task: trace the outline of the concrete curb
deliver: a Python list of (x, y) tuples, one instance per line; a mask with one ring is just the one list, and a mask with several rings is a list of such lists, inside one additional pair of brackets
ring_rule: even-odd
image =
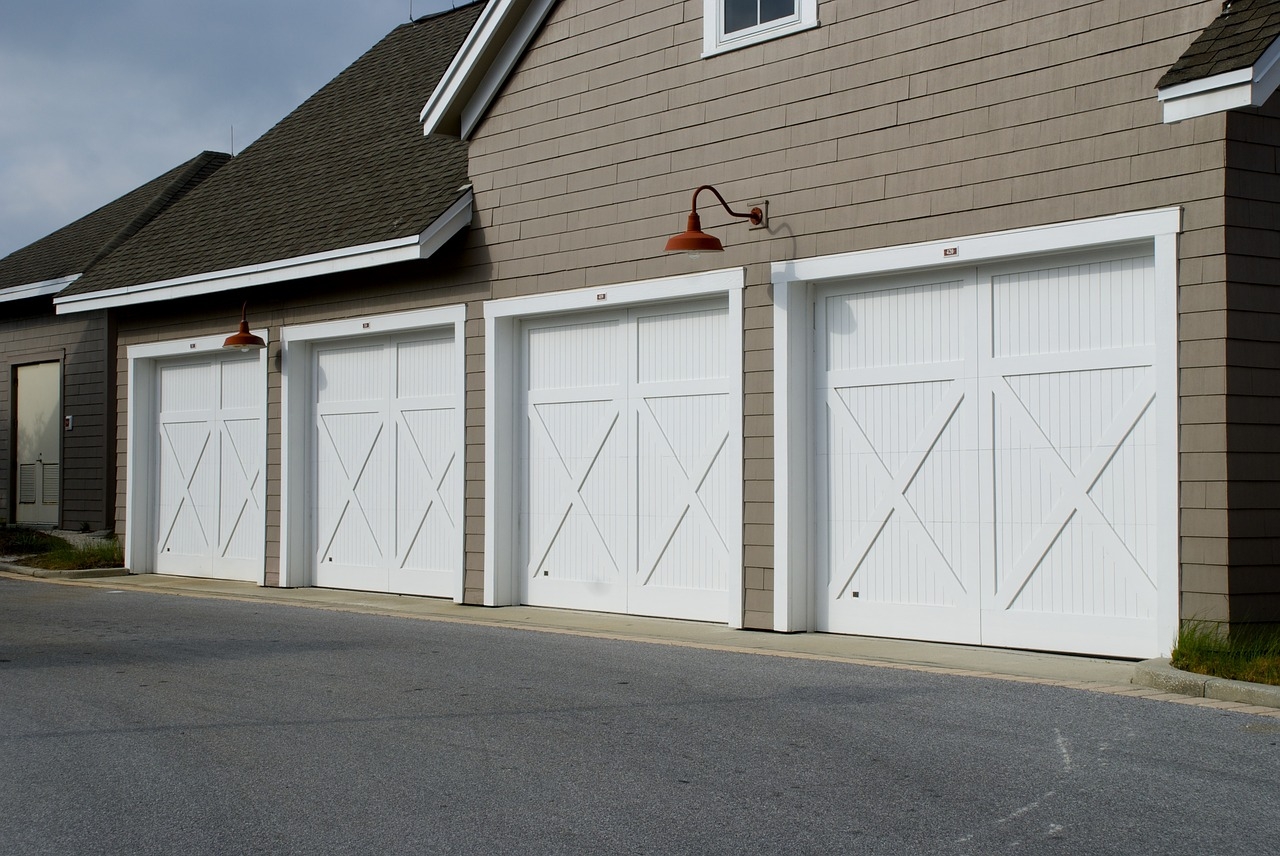
[(47, 570), (4, 562), (0, 562), (0, 570), (23, 575), (48, 579), (54, 579), (75, 580), (127, 576), (130, 572), (125, 568), (86, 569), (76, 570)]
[(1280, 708), (1280, 687), (1219, 678), (1183, 671), (1172, 667), (1168, 658), (1159, 658), (1141, 662), (1135, 665), (1133, 683), (1172, 693), (1266, 707)]

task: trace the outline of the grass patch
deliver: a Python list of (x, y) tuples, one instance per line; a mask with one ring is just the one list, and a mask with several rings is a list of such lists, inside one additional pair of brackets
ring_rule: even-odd
[(69, 546), (66, 541), (43, 532), (18, 526), (0, 526), (0, 555), (13, 556), (23, 556), (49, 552), (59, 546)]
[(16, 526), (2, 526), (0, 530), (0, 555), (20, 557), (22, 565), (49, 570), (80, 570), (123, 567), (123, 551), (120, 542), (114, 538), (94, 543), (84, 547), (78, 547), (61, 538), (39, 531)]
[(78, 570), (123, 567), (123, 554), (122, 547), (118, 541), (112, 540), (84, 547), (76, 547), (64, 541), (65, 547), (61, 547), (24, 559), (26, 565), (47, 570)]
[(1178, 669), (1221, 678), (1276, 685), (1280, 685), (1280, 625), (1269, 625), (1236, 627), (1226, 636), (1218, 624), (1211, 622), (1191, 621), (1183, 623), (1171, 659), (1171, 665)]

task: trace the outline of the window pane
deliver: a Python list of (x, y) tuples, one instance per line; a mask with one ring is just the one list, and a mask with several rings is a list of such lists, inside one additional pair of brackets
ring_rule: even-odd
[(758, 22), (757, 15), (757, 0), (724, 0), (724, 28), (726, 34), (756, 26)]
[(760, 24), (792, 16), (796, 13), (795, 6), (796, 0), (760, 0)]

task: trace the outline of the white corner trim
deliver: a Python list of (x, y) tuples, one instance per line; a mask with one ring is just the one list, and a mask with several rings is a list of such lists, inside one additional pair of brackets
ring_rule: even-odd
[(772, 281), (819, 281), (892, 271), (899, 272), (928, 268), (943, 268), (954, 265), (966, 266), (983, 261), (1108, 245), (1179, 233), (1181, 220), (1181, 208), (1165, 208), (1027, 228), (840, 254), (772, 264)]
[[(285, 326), (281, 332), (281, 438), (297, 438), (282, 444), (280, 514), (280, 586), (285, 587), (311, 586), (310, 535), (306, 493), (310, 471), (309, 444), (301, 439), (308, 436), (311, 408), (313, 346), (329, 340), (363, 336), (378, 336), (432, 328), (451, 328), (455, 342), (456, 366), (455, 379), (458, 401), (454, 430), (456, 447), (462, 449), (465, 436), (465, 304), (454, 305)], [(453, 594), (454, 602), (462, 603), (465, 584), (465, 536), (459, 546), (459, 572)]]
[(520, 58), (556, 0), (495, 0), (485, 8), (420, 112), (425, 134), (450, 133), (466, 138), (472, 132)]
[(1259, 106), (1265, 103), (1280, 85), (1280, 39), (1276, 39), (1267, 49), (1252, 67), (1246, 68), (1162, 88), (1157, 91), (1158, 99), (1163, 105), (1163, 122), (1173, 123), (1187, 119), (1242, 107)]
[[(156, 436), (157, 405), (156, 362), (161, 359), (223, 351), (224, 336), (204, 336), (127, 346), (126, 351), (126, 394), (128, 402), (126, 418), (126, 486), (125, 565), (133, 573), (155, 573), (156, 525), (152, 514), (156, 480), (155, 463), (157, 455)], [(268, 420), (266, 386), (264, 379), (261, 417), (263, 446), (261, 451), (263, 462), (267, 460), (266, 440)], [(262, 348), (258, 357), (263, 379), (268, 375), (268, 348)], [(263, 328), (251, 331), (269, 344), (270, 330)], [(262, 509), (264, 533), (266, 520), (266, 504), (264, 500)], [(259, 583), (265, 585), (265, 558)]]
[(100, 291), (54, 298), (56, 313), (61, 314), (140, 304), (220, 292), (321, 275), (361, 269), (429, 257), (471, 220), (474, 195), (470, 188), (421, 234), (264, 263)]
[(812, 288), (805, 283), (780, 277), (775, 269), (773, 281), (774, 367), (774, 540), (775, 562), (774, 601), (774, 631), (791, 632), (811, 629), (815, 626), (813, 589), (811, 584), (810, 505), (810, 469), (808, 463), (811, 446), (810, 417), (810, 367), (806, 356), (812, 346)]
[[(519, 387), (519, 335), (521, 319), (554, 313), (629, 307), (661, 301), (726, 295), (734, 338), (731, 348), (737, 362), (733, 372), (736, 381), (733, 394), (741, 415), (744, 396), (742, 365), (742, 322), (744, 311), (745, 268), (732, 268), (616, 285), (487, 301), (484, 305), (485, 340), (484, 499), (484, 604), (490, 606), (518, 605), (520, 598), (518, 563), (518, 510), (516, 506)], [(736, 575), (729, 582), (728, 626), (742, 628), (744, 597), (742, 534), (740, 530), (737, 537), (728, 539), (735, 549)], [(728, 452), (732, 460), (742, 461), (742, 432), (732, 432)], [(742, 478), (738, 478), (732, 502), (742, 509)]]
[[(1157, 371), (1156, 384), (1158, 390), (1171, 390), (1172, 394), (1160, 396), (1156, 404), (1156, 424), (1166, 426), (1171, 435), (1160, 443), (1166, 451), (1159, 463), (1156, 520), (1179, 520), (1178, 387), (1178, 237), (1174, 234), (1154, 235), (1154, 259), (1157, 288), (1156, 325)], [(1158, 538), (1156, 549), (1156, 629), (1157, 657), (1169, 656), (1179, 628), (1180, 572), (1178, 547), (1179, 539), (1176, 532), (1171, 536)]]
[[(1162, 389), (1177, 390), (1176, 298), (1178, 234), (1181, 228), (1181, 209), (1166, 208), (1045, 226), (772, 264), (774, 339), (774, 630), (784, 632), (808, 631), (815, 627), (812, 570), (812, 521), (810, 471), (813, 431), (812, 374), (815, 288), (825, 282), (870, 275), (904, 273), (924, 268), (943, 269), (956, 264), (966, 267), (1021, 257), (1147, 241), (1152, 243), (1161, 297), (1158, 350)], [(1166, 654), (1178, 624), (1178, 568), (1176, 535), (1160, 539), (1156, 645)], [(1176, 520), (1178, 465), (1175, 442), (1165, 445), (1173, 450), (1162, 463), (1161, 520)], [(1176, 427), (1177, 395), (1161, 395), (1161, 424)]]
[(56, 294), (79, 278), (83, 274), (78, 273), (58, 278), (0, 289), (0, 302), (15, 301), (29, 298)]

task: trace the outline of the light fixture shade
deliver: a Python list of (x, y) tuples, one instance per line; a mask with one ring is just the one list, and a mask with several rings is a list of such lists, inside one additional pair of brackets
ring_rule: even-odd
[(670, 237), (665, 248), (665, 252), (681, 252), (691, 254), (698, 254), (706, 252), (723, 252), (723, 245), (717, 238), (702, 231), (699, 216), (695, 213), (690, 213), (688, 220), (687, 229), (684, 233)]
[(238, 332), (230, 336), (224, 341), (223, 348), (245, 352), (252, 350), (259, 350), (266, 347), (266, 343), (262, 338), (251, 333), (247, 323), (247, 302), (242, 308), (242, 318), (239, 324)]

